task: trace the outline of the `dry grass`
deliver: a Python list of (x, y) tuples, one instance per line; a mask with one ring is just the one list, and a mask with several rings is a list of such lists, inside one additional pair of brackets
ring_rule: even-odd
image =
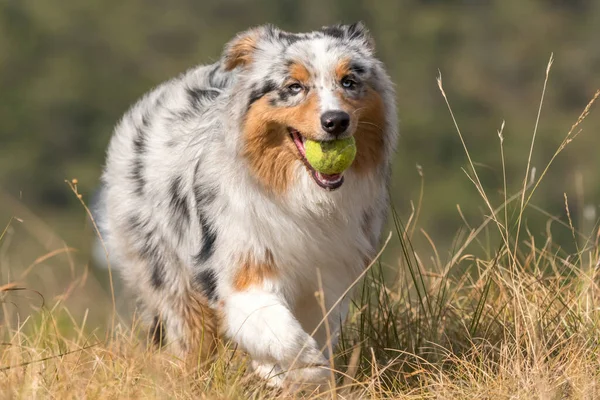
[[(565, 220), (548, 215), (548, 228), (543, 243), (528, 231), (523, 219), (528, 212), (543, 212), (530, 202), (533, 194), (557, 155), (581, 132), (579, 128), (600, 92), (591, 100), (537, 180), (530, 169), (538, 123), (534, 133), (521, 191), (508, 195), (505, 175), (503, 201), (494, 206), (482, 185), (439, 78), (439, 84), (468, 157), (469, 169), (464, 171), (479, 193), (486, 213), (477, 227), (466, 222), (446, 263), (432, 242), (430, 251), (418, 253), (410, 243), (418, 237), (430, 240), (426, 232), (417, 232), (420, 201), (404, 226), (393, 211), (393, 238), (403, 251), (396, 266), (377, 262), (369, 271), (353, 306), (334, 361), (337, 372), (336, 387), (322, 394), (304, 394), (310, 398), (490, 398), (592, 399), (600, 397), (600, 287), (600, 231), (596, 220), (590, 232), (580, 232), (574, 225), (565, 194)], [(137, 324), (109, 323), (106, 335), (86, 326), (86, 315), (76, 320), (59, 297), (55, 304), (39, 307), (22, 321), (11, 307), (11, 296), (22, 288), (10, 283), (0, 287), (4, 318), (0, 327), (0, 398), (175, 398), (272, 398), (281, 394), (265, 387), (248, 372), (245, 355), (224, 343), (216, 362), (190, 370), (177, 360), (147, 346), (144, 334), (137, 329)], [(555, 228), (569, 231), (575, 250), (569, 254), (552, 239)], [(503, 128), (497, 133), (504, 171)]]

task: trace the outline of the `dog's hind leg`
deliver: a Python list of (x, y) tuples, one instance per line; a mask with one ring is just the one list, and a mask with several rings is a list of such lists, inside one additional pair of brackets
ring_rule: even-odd
[(174, 297), (160, 299), (161, 307), (160, 314), (156, 316), (155, 323), (150, 326), (151, 334), (155, 344), (163, 345), (167, 351), (179, 357), (191, 367), (206, 363), (215, 353), (218, 331), (218, 320), (215, 312), (209, 306), (206, 298), (200, 293), (189, 290)]

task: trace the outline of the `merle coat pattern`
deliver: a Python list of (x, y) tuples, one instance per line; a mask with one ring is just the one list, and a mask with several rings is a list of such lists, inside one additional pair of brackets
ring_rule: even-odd
[[(320, 383), (327, 379), (327, 340), (334, 340), (349, 306), (347, 297), (335, 304), (375, 254), (386, 213), (391, 156), (396, 145), (397, 125), (393, 86), (381, 62), (375, 58), (373, 41), (363, 24), (332, 26), (304, 34), (287, 33), (268, 25), (243, 32), (226, 45), (222, 58), (214, 64), (198, 66), (150, 91), (126, 113), (115, 129), (107, 154), (99, 213), (111, 259), (115, 259), (126, 282), (138, 298), (156, 342), (184, 357), (195, 357), (210, 352), (217, 334), (231, 339), (251, 355), (255, 371), (276, 386), (298, 381)], [(303, 156), (304, 139), (329, 140), (352, 135), (357, 139), (357, 160), (344, 174), (327, 176), (313, 171)], [(332, 133), (323, 126), (322, 114), (332, 111), (349, 118), (348, 127)], [(323, 315), (314, 293), (322, 288), (326, 309), (334, 308), (327, 319), (334, 336), (328, 338), (322, 323)]]

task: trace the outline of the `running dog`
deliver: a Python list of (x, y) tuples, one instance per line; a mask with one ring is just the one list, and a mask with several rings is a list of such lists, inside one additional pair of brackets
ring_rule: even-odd
[[(349, 299), (345, 293), (375, 255), (386, 215), (392, 158), (397, 140), (397, 120), (394, 87), (382, 63), (375, 56), (374, 41), (363, 23), (330, 26), (308, 33), (288, 33), (268, 24), (239, 34), (225, 46), (221, 59), (214, 64), (198, 66), (153, 89), (136, 103), (117, 124), (108, 148), (98, 213), (110, 257), (116, 261), (128, 287), (135, 293), (156, 342), (187, 359), (208, 355), (217, 336), (225, 336), (250, 354), (254, 371), (274, 385), (283, 386), (290, 382), (324, 383), (329, 376), (327, 356), (347, 312)], [(354, 136), (358, 152), (351, 166), (343, 174), (327, 175), (316, 171), (305, 161), (304, 140), (325, 141)], [(328, 311), (326, 333), (323, 308)]]

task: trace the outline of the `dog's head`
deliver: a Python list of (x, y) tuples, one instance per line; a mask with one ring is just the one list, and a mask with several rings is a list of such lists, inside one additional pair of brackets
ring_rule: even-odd
[(326, 141), (354, 136), (357, 144), (357, 155), (350, 169), (358, 176), (372, 171), (384, 162), (386, 150), (390, 108), (385, 105), (391, 92), (390, 83), (380, 63), (374, 56), (374, 43), (363, 23), (325, 27), (315, 32), (296, 34), (282, 31), (272, 26), (259, 27), (240, 34), (227, 45), (223, 57), (223, 68), (237, 71), (236, 101), (243, 102), (244, 109), (242, 118), (243, 152), (249, 163), (253, 173), (262, 184), (275, 192), (284, 192), (294, 180), (299, 163), (305, 165), (301, 172), (310, 174), (318, 186), (326, 190), (338, 189), (344, 182), (343, 174), (327, 175), (315, 171), (306, 161), (304, 154), (304, 140)]

